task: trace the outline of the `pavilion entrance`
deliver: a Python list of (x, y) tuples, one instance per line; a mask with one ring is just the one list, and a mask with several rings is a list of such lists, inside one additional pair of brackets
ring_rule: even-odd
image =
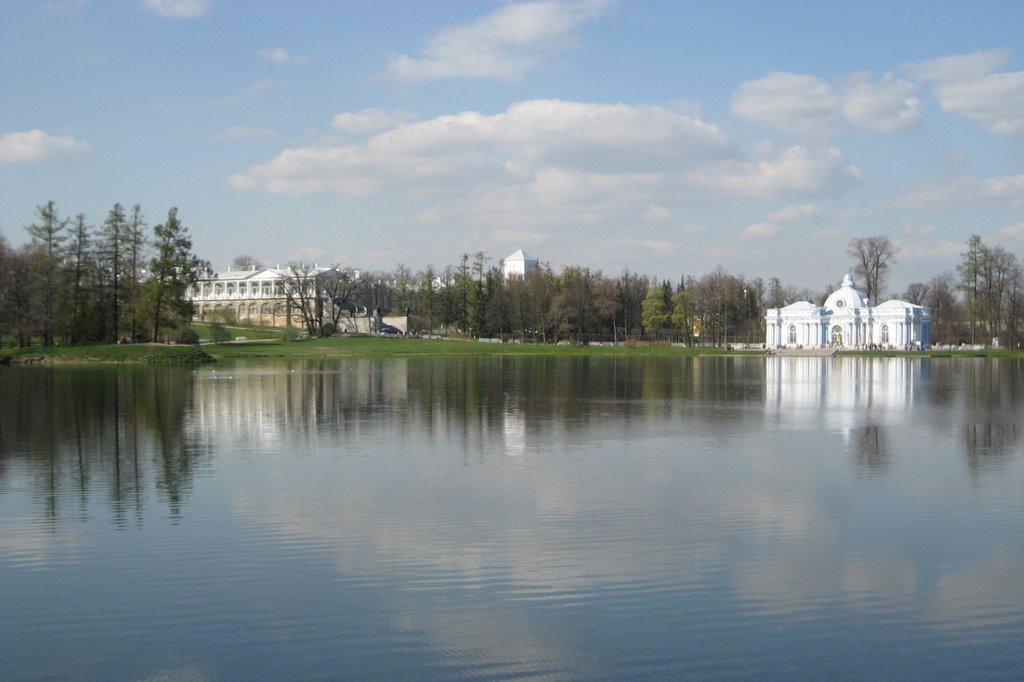
[(832, 327), (831, 332), (831, 345), (835, 347), (841, 347), (844, 345), (843, 338), (843, 333), (842, 328), (838, 325)]

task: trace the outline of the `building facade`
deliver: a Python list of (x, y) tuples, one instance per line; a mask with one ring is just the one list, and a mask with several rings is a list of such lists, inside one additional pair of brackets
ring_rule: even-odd
[(525, 252), (524, 250), (520, 249), (505, 258), (502, 262), (502, 274), (507, 279), (514, 276), (524, 277), (531, 272), (538, 268), (539, 261)]
[[(331, 300), (332, 282), (344, 276), (360, 277), (358, 270), (345, 276), (337, 268), (311, 267), (302, 266), (294, 270), (290, 268), (254, 268), (214, 273), (200, 280), (185, 293), (194, 305), (194, 315), (197, 320), (231, 321), (258, 326), (291, 327), (303, 328), (304, 324), (303, 314), (297, 303), (299, 288), (307, 298), (307, 305), (322, 306), (324, 321), (335, 323), (336, 331), (344, 333), (376, 333), (384, 326), (393, 328), (404, 334), (408, 332), (408, 316), (381, 315), (378, 310), (360, 309), (347, 309), (336, 300)], [(314, 287), (310, 281), (315, 278), (329, 280)], [(317, 296), (322, 300), (308, 301), (309, 296)], [(326, 310), (329, 306), (333, 307), (331, 314)]]
[(766, 346), (770, 348), (792, 347), (875, 348), (921, 348), (931, 344), (931, 311), (927, 308), (899, 300), (890, 300), (875, 306), (857, 289), (852, 276), (847, 274), (838, 290), (831, 293), (821, 307), (806, 301), (800, 301), (784, 307), (768, 309), (766, 313)]

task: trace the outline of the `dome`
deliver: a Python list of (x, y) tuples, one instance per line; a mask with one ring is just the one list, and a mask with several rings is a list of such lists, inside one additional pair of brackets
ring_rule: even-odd
[(855, 282), (853, 276), (847, 272), (843, 279), (840, 288), (829, 295), (825, 302), (823, 307), (836, 313), (840, 313), (846, 310), (855, 310), (868, 307), (868, 301), (865, 295), (855, 287)]

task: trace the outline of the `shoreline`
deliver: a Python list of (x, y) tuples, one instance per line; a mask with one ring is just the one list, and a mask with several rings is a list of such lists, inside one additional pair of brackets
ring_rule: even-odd
[[(503, 344), (456, 339), (386, 338), (378, 337), (337, 337), (296, 341), (255, 340), (193, 345), (157, 344), (103, 344), (0, 350), (0, 364), (30, 366), (117, 364), (201, 364), (226, 360), (263, 359), (321, 359), (362, 357), (445, 356), (560, 356), (675, 357), (723, 356), (736, 357), (780, 357), (754, 349), (729, 349), (710, 347), (681, 347), (663, 343), (633, 343), (615, 346), (601, 345)], [(888, 350), (853, 350), (836, 352), (834, 357), (981, 358), (1024, 358), (1024, 351), (1002, 349), (943, 350), (914, 351)]]

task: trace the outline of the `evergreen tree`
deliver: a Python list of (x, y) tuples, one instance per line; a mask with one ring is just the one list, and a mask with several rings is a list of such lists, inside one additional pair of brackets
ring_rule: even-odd
[(123, 291), (124, 279), (123, 275), (128, 227), (126, 216), (122, 206), (116, 202), (110, 211), (102, 229), (102, 260), (105, 271), (109, 273), (109, 295), (111, 324), (110, 331), (111, 338), (115, 340), (119, 338), (121, 326), (121, 308), (123, 300)]
[(151, 274), (144, 286), (145, 298), (150, 314), (153, 339), (158, 340), (163, 332), (191, 320), (193, 304), (185, 297), (188, 286), (194, 285), (203, 271), (208, 270), (208, 264), (201, 260), (192, 253), (192, 242), (187, 228), (178, 220), (176, 207), (168, 211), (167, 221), (154, 227), (154, 243), (155, 253), (150, 262)]
[(38, 220), (26, 228), (31, 238), (32, 265), (30, 281), (30, 289), (36, 304), (39, 316), (39, 329), (42, 345), (46, 347), (51, 346), (54, 340), (54, 329), (60, 294), (64, 291), (63, 272), (62, 262), (65, 252), (64, 243), (68, 238), (67, 228), (69, 220), (60, 218), (55, 202), (51, 201), (37, 208)]
[(128, 328), (132, 339), (137, 338), (141, 332), (141, 326), (139, 318), (139, 309), (141, 293), (141, 285), (148, 247), (145, 232), (146, 223), (139, 204), (134, 204), (128, 222), (125, 245), (126, 251), (126, 260), (125, 281), (122, 286), (125, 298), (123, 308), (124, 315), (128, 317)]

